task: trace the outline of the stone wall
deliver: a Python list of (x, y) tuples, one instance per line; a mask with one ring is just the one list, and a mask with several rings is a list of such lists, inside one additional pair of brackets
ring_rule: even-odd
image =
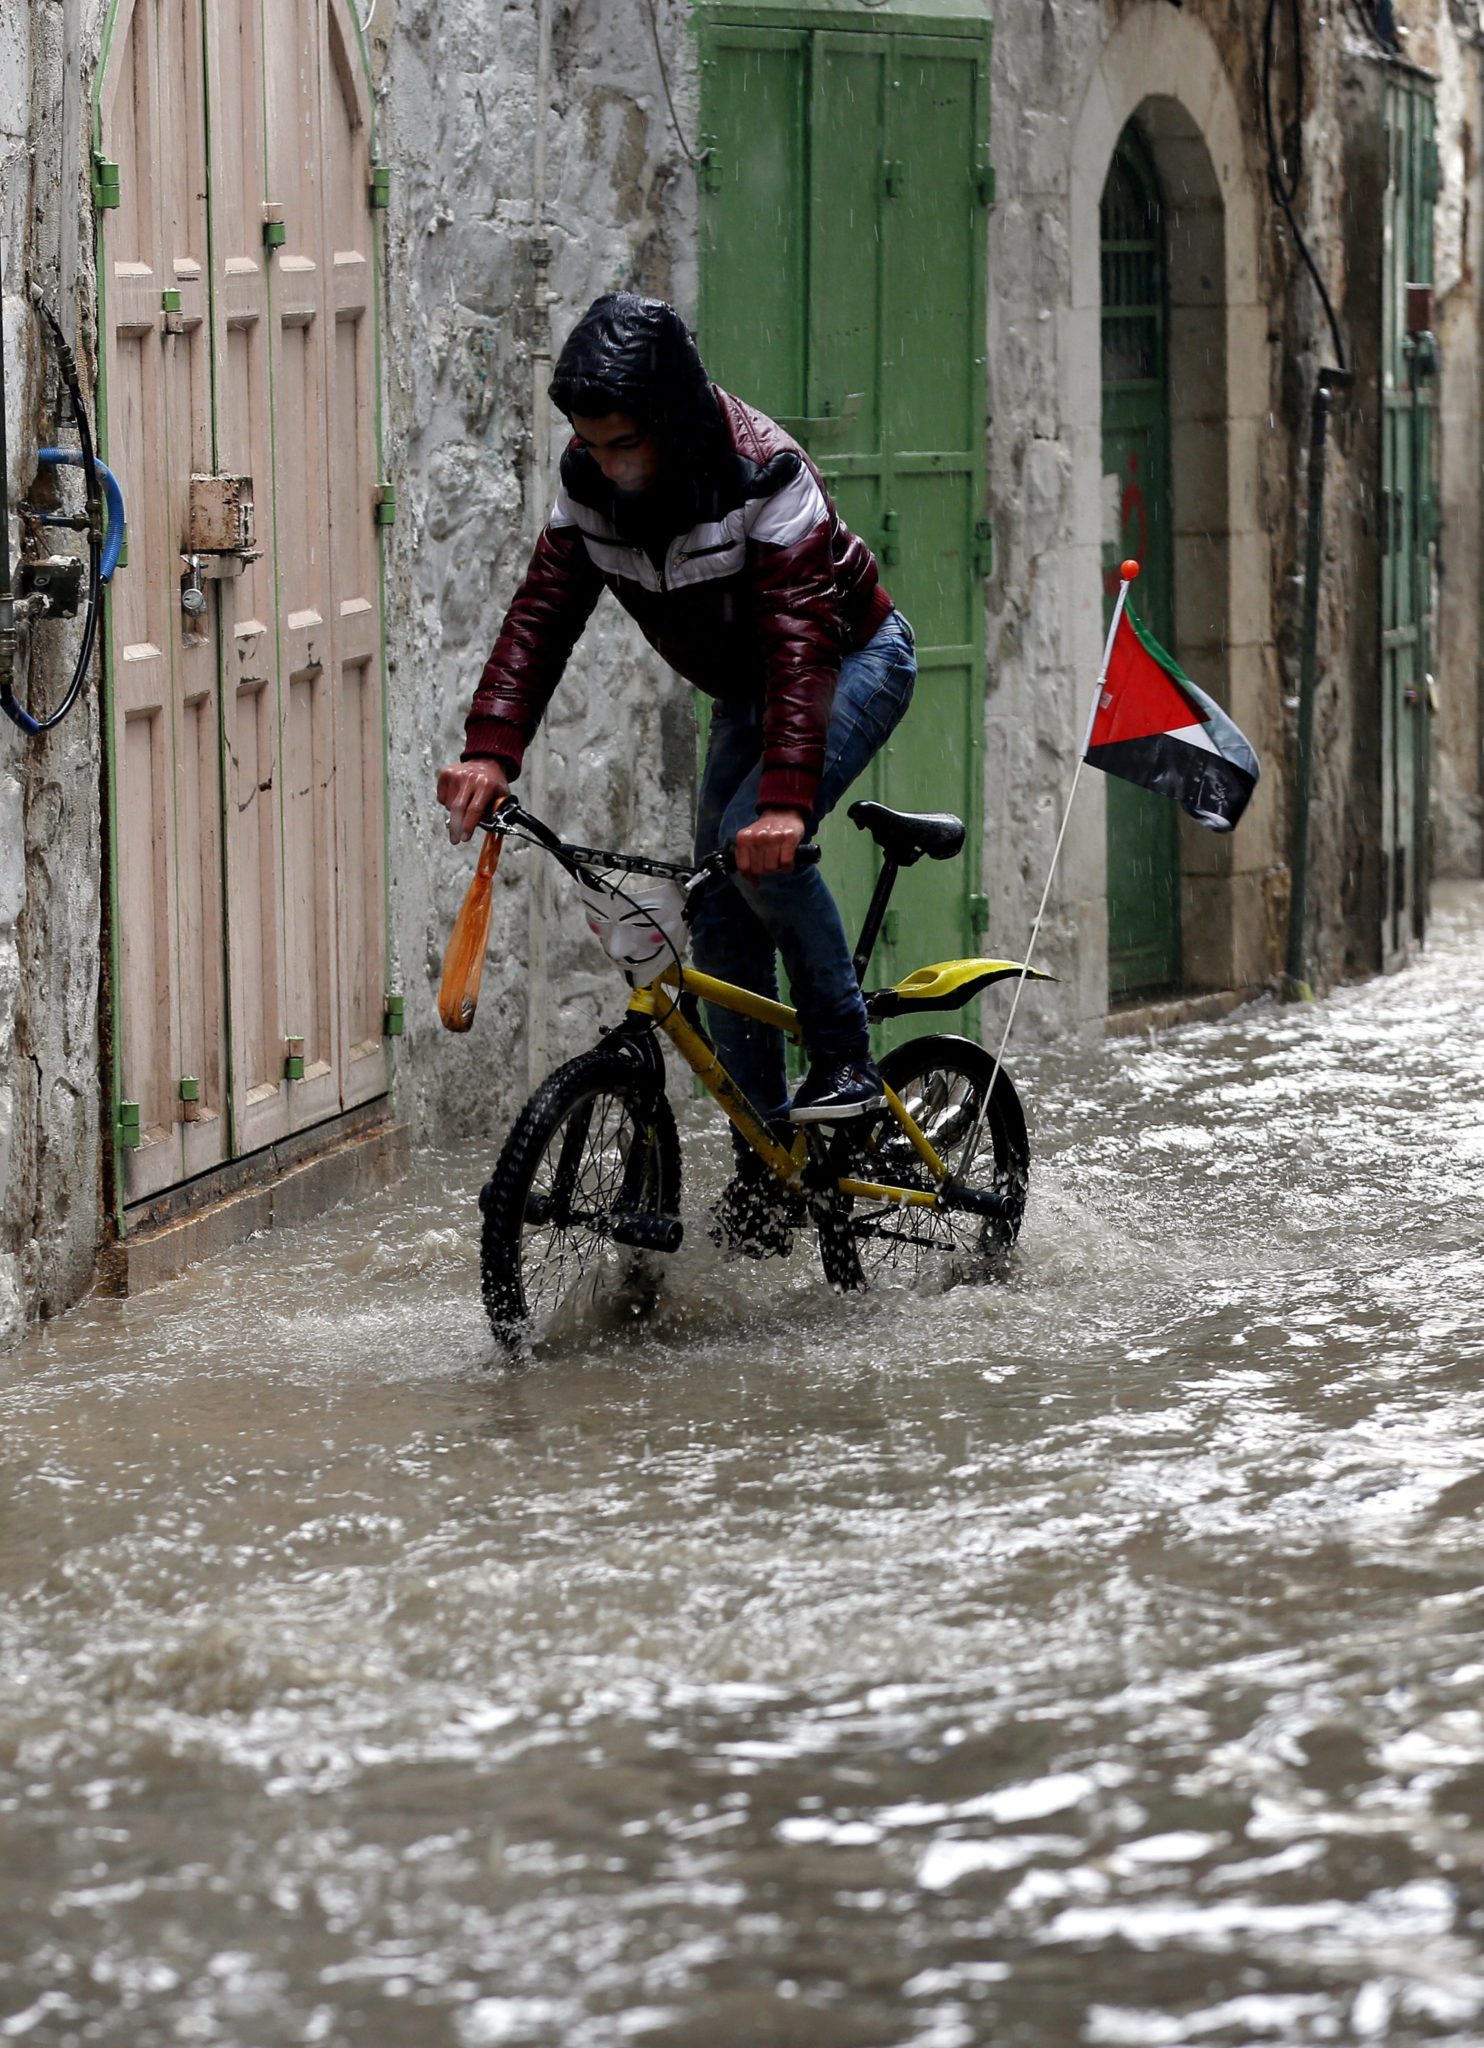
[[(624, 985), (596, 954), (566, 884), (530, 854), (512, 850), (503, 863), (479, 1014), (469, 1038), (451, 1038), (440, 1029), (434, 1003), (445, 941), (473, 866), (473, 848), (449, 848), (433, 789), (438, 764), (458, 759), (466, 706), (550, 500), (561, 424), (544, 395), (551, 354), (594, 295), (620, 285), (655, 292), (694, 313), (696, 183), (669, 112), (645, 5), (612, 9), (595, 0), (549, 0), (549, 89), (537, 105), (541, 0), (491, 9), (483, 0), (383, 3), (372, 28), (381, 43), (381, 153), (396, 166), (389, 236), (387, 382), (389, 458), (402, 490), (388, 573), (394, 941), (406, 996), (407, 1032), (399, 1064), (401, 1108), (425, 1131), (494, 1130), (528, 1084), (620, 1011)], [(648, 650), (617, 606), (603, 602), (579, 648), (519, 787), (530, 806), (585, 842), (683, 852), (688, 840), (696, 745), (692, 695)], [(684, 135), (695, 135), (694, 52), (682, 0), (658, 0), (655, 18)], [(545, 128), (545, 218), (532, 215), (541, 126)], [(527, 971), (542, 991), (527, 1007)]]
[(1480, 508), (1481, 439), (1480, 406), (1484, 370), (1479, 333), (1484, 223), (1484, 173), (1481, 169), (1479, 114), (1484, 75), (1479, 40), (1483, 10), (1474, 1), (1439, 10), (1436, 19), (1441, 190), (1436, 220), (1436, 263), (1441, 364), (1440, 423), (1442, 455), (1436, 672), (1438, 686), (1432, 810), (1435, 872), (1443, 876), (1484, 874), (1484, 726), (1481, 722), (1481, 583), (1484, 579)]
[[(0, 1341), (27, 1315), (52, 1313), (74, 1301), (90, 1282), (102, 1215), (98, 1001), (101, 939), (100, 756), (96, 690), (91, 688), (56, 733), (36, 741), (0, 720), (0, 1217)], [(0, 16), (0, 231), (5, 243), (5, 335), (10, 376), (7, 421), (12, 502), (32, 489), (39, 432), (51, 432), (56, 373), (24, 294), (28, 282), (39, 284), (70, 334), (78, 330), (78, 251), (83, 245), (82, 140), (85, 124), (80, 76), (63, 92), (64, 54), (73, 55), (89, 25), (81, 5), (5, 9)], [(61, 699), (76, 654), (79, 627), (70, 622), (44, 625), (23, 641), (16, 696), (41, 712)], [(79, 350), (88, 384), (91, 353), (86, 331)]]

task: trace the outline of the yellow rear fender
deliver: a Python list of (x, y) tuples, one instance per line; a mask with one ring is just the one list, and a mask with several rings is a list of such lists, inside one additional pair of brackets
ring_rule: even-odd
[(869, 992), (864, 999), (869, 1017), (876, 1020), (924, 1012), (959, 1009), (992, 983), (1024, 976), (1029, 980), (1055, 980), (1052, 975), (1010, 960), (976, 958), (952, 960), (921, 967), (893, 986)]

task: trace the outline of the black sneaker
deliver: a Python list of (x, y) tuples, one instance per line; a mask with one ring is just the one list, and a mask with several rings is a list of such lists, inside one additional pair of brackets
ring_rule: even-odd
[(794, 1096), (789, 1118), (795, 1123), (836, 1123), (866, 1115), (886, 1107), (882, 1078), (873, 1060), (868, 1057), (830, 1065), (815, 1063)]
[(804, 1224), (807, 1212), (804, 1197), (784, 1187), (771, 1172), (760, 1172), (755, 1165), (743, 1165), (724, 1188), (713, 1208), (708, 1235), (717, 1248), (759, 1260), (787, 1254), (792, 1250), (794, 1230)]

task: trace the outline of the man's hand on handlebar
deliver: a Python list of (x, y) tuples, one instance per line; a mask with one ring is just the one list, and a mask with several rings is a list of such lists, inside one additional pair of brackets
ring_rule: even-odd
[(509, 795), (509, 782), (505, 768), (499, 760), (479, 756), (441, 769), (437, 782), (437, 800), (449, 811), (448, 830), (450, 841), (456, 846), (469, 840), (490, 810)]
[(767, 875), (793, 872), (796, 850), (805, 837), (808, 820), (803, 812), (793, 809), (772, 809), (763, 811), (756, 821), (740, 830), (735, 841), (736, 871), (756, 884)]

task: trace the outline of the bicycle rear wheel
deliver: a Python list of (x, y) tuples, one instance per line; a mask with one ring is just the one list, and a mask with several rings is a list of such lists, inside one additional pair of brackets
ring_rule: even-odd
[(653, 1306), (659, 1280), (654, 1255), (615, 1240), (615, 1222), (635, 1218), (673, 1218), (678, 1215), (681, 1177), (679, 1144), (673, 1113), (657, 1081), (624, 1056), (596, 1049), (564, 1065), (545, 1082), (519, 1115), (479, 1201), (483, 1216), (481, 1256), (483, 1300), (495, 1337), (510, 1350), (519, 1350), (561, 1315), (607, 1305), (626, 1316), (643, 1315)]
[[(984, 1049), (957, 1035), (936, 1034), (895, 1047), (879, 1061), (882, 1073), (957, 1182), (972, 1189), (993, 1191), (1004, 1199), (1003, 1213), (991, 1220), (971, 1213), (855, 1200), (849, 1221), (866, 1283), (913, 1282), (936, 1275), (947, 1281), (987, 1278), (1002, 1261), (1019, 1232), (1028, 1187), (1029, 1149), (1023, 1110), (1009, 1076)], [(890, 1114), (874, 1124), (858, 1158), (861, 1176), (912, 1189), (932, 1189), (935, 1180), (903, 1129)], [(987, 1100), (972, 1157), (967, 1156), (975, 1125)]]

